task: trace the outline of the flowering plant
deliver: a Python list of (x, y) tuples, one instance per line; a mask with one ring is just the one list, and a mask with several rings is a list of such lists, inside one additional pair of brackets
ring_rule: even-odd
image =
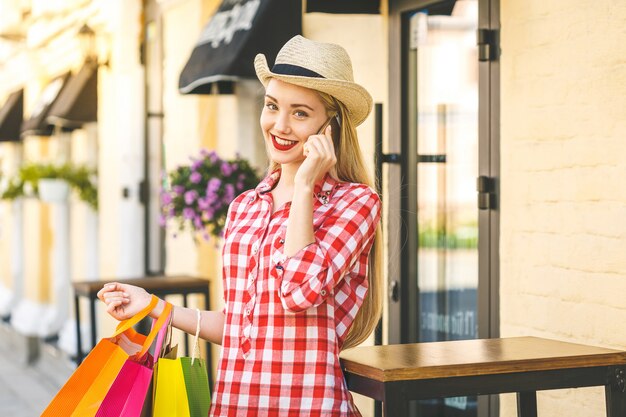
[(179, 166), (167, 174), (164, 186), (161, 192), (161, 202), (162, 214), (160, 220), (162, 226), (166, 225), (167, 221), (171, 219), (177, 222), (179, 232), (189, 228), (193, 233), (201, 233), (204, 240), (209, 240), (210, 234), (216, 237), (222, 237), (229, 205), (241, 191), (254, 188), (260, 180), (254, 168), (251, 167), (248, 161), (238, 156), (231, 160), (223, 160), (215, 152), (202, 149), (198, 157), (190, 157), (192, 164)]

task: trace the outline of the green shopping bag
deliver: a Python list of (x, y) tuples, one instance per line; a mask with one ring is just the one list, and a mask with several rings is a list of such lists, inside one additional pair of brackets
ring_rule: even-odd
[(172, 349), (158, 360), (154, 373), (154, 386), (153, 417), (207, 417), (210, 406), (210, 395), (208, 383), (208, 372), (205, 360), (199, 357), (199, 346), (198, 339), (200, 323), (200, 315), (198, 310), (198, 317), (192, 357), (184, 357), (176, 358), (176, 348)]

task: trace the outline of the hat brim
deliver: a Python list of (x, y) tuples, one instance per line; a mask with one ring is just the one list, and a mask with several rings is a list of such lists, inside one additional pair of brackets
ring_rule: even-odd
[(360, 125), (367, 117), (372, 109), (373, 101), (371, 96), (367, 90), (358, 84), (343, 80), (279, 74), (272, 72), (269, 68), (266, 58), (263, 54), (258, 54), (255, 58), (254, 63), (256, 74), (261, 83), (266, 87), (270, 79), (274, 78), (288, 83), (301, 86), (329, 94), (344, 104), (348, 110), (349, 116), (355, 126)]

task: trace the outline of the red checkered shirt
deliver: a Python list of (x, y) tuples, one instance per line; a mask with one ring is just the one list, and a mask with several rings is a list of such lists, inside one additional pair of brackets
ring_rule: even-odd
[(222, 349), (210, 416), (345, 417), (360, 416), (345, 383), (338, 356), (348, 331), (368, 289), (367, 273), (368, 258), (377, 224), (380, 218), (380, 198), (366, 185), (334, 181), (328, 174), (314, 189), (313, 217), (315, 241), (289, 258), (283, 254), (285, 235), (290, 206), (289, 202), (272, 213), (273, 198), (270, 192), (280, 177), (279, 169), (262, 181), (257, 187), (238, 196), (229, 207), (223, 252), (223, 275), (225, 306), (225, 321)]

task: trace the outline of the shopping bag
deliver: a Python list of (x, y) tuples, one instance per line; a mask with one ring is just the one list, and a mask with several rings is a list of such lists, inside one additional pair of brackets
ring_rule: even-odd
[[(100, 417), (139, 417), (142, 411), (150, 385), (153, 373), (153, 368), (156, 360), (147, 352), (127, 359), (103, 400), (95, 416)], [(168, 323), (171, 316), (172, 305), (167, 302), (160, 316), (167, 318), (158, 329), (157, 341), (155, 345), (154, 358), (158, 358), (165, 335), (168, 329)], [(151, 331), (155, 331), (159, 321), (153, 319), (153, 326)]]
[(173, 355), (159, 358), (155, 369), (154, 390), (153, 417), (207, 417), (210, 406), (210, 394), (208, 384), (208, 374), (205, 361), (199, 357), (199, 345), (198, 341), (200, 322), (200, 315), (198, 310), (198, 317), (192, 357), (183, 357), (177, 358)]
[(71, 376), (42, 413), (41, 417), (66, 417), (70, 416), (83, 417), (93, 417), (97, 411), (109, 388), (127, 359), (131, 356), (150, 346), (156, 333), (145, 336), (134, 331), (132, 327), (149, 314), (158, 302), (158, 298), (153, 296), (148, 306), (133, 317), (119, 323), (112, 337), (101, 339)]

